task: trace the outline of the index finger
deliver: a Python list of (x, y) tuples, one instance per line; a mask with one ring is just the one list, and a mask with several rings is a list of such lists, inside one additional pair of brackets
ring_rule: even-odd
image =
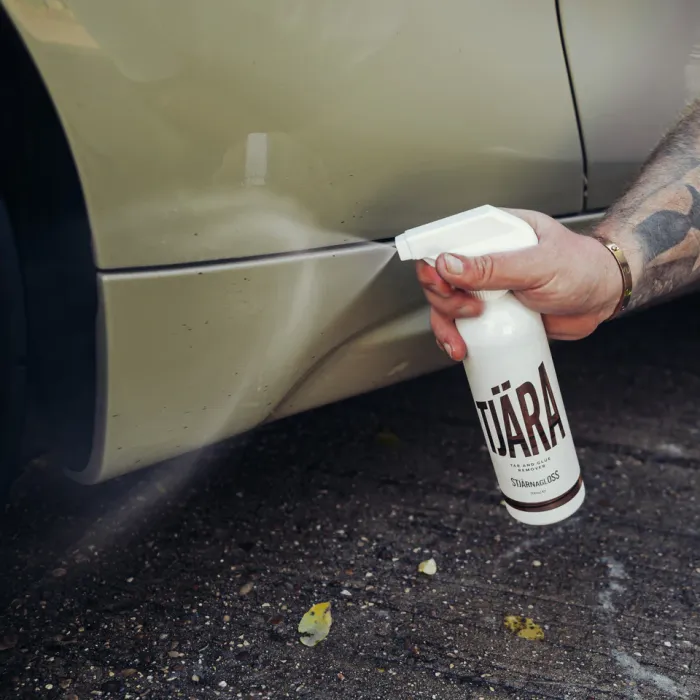
[(424, 261), (420, 260), (416, 262), (416, 271), (419, 283), (425, 288), (436, 293), (441, 296), (445, 297), (451, 295), (453, 291), (452, 287), (442, 278), (434, 267)]

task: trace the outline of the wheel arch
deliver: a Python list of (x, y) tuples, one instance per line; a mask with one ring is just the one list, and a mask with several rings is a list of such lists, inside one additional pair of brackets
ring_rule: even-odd
[(23, 433), (23, 452), (25, 457), (48, 451), (52, 459), (76, 468), (87, 463), (92, 445), (95, 415), (96, 367), (97, 280), (89, 223), (81, 185), (70, 147), (52, 100), (24, 43), (4, 8), (0, 5), (0, 144), (0, 195), (5, 203), (18, 264), (17, 293), (22, 295), (26, 380), (26, 416)]

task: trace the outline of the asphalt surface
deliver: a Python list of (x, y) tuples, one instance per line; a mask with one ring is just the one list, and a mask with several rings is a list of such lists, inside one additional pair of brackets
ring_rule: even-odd
[[(461, 367), (281, 422), (197, 457), (88, 489), (63, 480), (48, 460), (37, 459), (18, 482), (1, 528), (0, 698), (247, 698), (368, 699), (700, 698), (698, 592), (700, 584), (700, 513), (698, 506), (700, 359), (700, 300), (694, 298), (609, 325), (585, 341), (555, 347), (555, 359), (589, 494), (581, 512), (562, 524), (536, 530), (510, 520), (500, 499)], [(312, 604), (331, 601), (334, 621), (327, 639), (311, 649), (300, 643), (296, 625)], [(544, 629), (544, 641), (522, 639), (503, 626), (509, 615), (528, 616)], [(418, 573), (417, 565), (432, 556), (438, 565), (434, 577)]]

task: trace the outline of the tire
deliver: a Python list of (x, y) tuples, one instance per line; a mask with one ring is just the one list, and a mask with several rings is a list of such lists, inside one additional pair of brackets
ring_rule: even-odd
[(26, 325), (22, 281), (17, 252), (8, 214), (4, 202), (0, 197), (0, 503), (4, 504), (10, 487), (18, 472), (22, 456), (22, 439), (24, 431), (27, 385), (26, 358)]
[(0, 129), (0, 504), (20, 467), (41, 456), (55, 470), (66, 468), (77, 471), (89, 462), (94, 431), (96, 395), (97, 273), (92, 251), (91, 233), (82, 190), (72, 152), (49, 92), (18, 31), (0, 1)]

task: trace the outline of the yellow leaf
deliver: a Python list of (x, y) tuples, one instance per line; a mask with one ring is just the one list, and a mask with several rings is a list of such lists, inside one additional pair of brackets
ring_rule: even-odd
[(437, 571), (437, 566), (435, 560), (431, 558), (427, 560), (420, 563), (418, 567), (419, 572), (430, 576), (434, 575)]
[(530, 640), (544, 640), (544, 632), (541, 626), (537, 624), (530, 618), (524, 618), (520, 616), (511, 616), (505, 616), (504, 624), (507, 629), (522, 638)]
[(303, 635), (300, 639), (301, 643), (307, 646), (312, 647), (322, 641), (328, 636), (332, 622), (332, 618), (330, 610), (330, 602), (326, 602), (313, 605), (302, 618), (298, 627), (298, 632)]
[(544, 633), (543, 629), (529, 618), (527, 618), (525, 628), (524, 628), (518, 632), (518, 636), (530, 640), (544, 640)]

